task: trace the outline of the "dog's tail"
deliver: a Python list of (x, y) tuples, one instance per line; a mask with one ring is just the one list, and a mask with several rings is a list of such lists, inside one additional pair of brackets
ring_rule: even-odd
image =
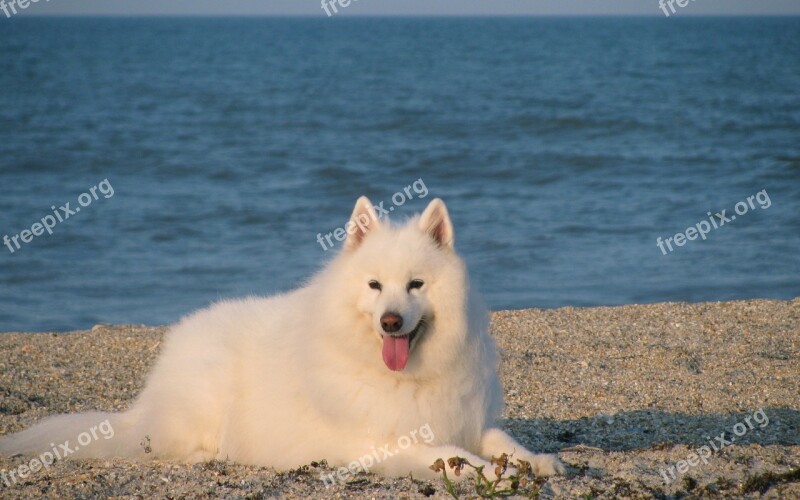
[(131, 458), (144, 455), (146, 443), (142, 443), (142, 436), (137, 436), (134, 416), (130, 413), (111, 413), (92, 412), (88, 413), (59, 415), (46, 418), (32, 427), (20, 432), (0, 437), (0, 454), (5, 456), (26, 455), (45, 457), (52, 463), (55, 459), (76, 458), (101, 458), (124, 457)]

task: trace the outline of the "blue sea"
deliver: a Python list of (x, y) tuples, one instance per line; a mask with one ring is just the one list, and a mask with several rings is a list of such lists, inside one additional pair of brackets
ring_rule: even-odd
[[(345, 225), (357, 197), (365, 194), (401, 220), (421, 210), (434, 196), (446, 200), (456, 227), (456, 244), (492, 309), (795, 297), (800, 295), (800, 18), (170, 18), (16, 18), (0, 20), (0, 237), (10, 237), (0, 248), (0, 331), (66, 331), (104, 323), (165, 324), (221, 298), (273, 293), (298, 287), (342, 246), (324, 250), (317, 238)], [(724, 209), (727, 222), (699, 237), (697, 229), (723, 220), (714, 215)], [(61, 216), (49, 235), (41, 223)]]

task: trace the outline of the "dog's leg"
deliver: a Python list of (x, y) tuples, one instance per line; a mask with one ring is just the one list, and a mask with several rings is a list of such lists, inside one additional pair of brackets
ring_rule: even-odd
[(498, 427), (485, 430), (481, 438), (480, 449), (481, 456), (487, 457), (498, 456), (503, 453), (513, 455), (512, 460), (517, 459), (521, 459), (530, 462), (533, 472), (538, 476), (548, 476), (564, 472), (564, 467), (556, 455), (540, 454), (534, 454), (526, 449)]

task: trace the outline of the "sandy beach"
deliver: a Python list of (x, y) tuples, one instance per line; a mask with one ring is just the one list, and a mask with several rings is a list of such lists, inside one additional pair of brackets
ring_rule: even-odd
[[(757, 300), (702, 304), (670, 303), (593, 308), (533, 309), (493, 313), (492, 332), (503, 355), (500, 369), (507, 405), (501, 425), (531, 449), (560, 454), (568, 473), (531, 486), (538, 498), (672, 498), (695, 497), (746, 498), (800, 498), (800, 297), (790, 301)], [(125, 325), (99, 325), (90, 330), (65, 333), (0, 333), (0, 434), (18, 431), (49, 414), (94, 410), (123, 411), (141, 389), (148, 369), (158, 354), (165, 328)], [(188, 465), (158, 462), (140, 464), (121, 460), (64, 461), (12, 482), (0, 475), (0, 498), (451, 498), (441, 480), (385, 479), (366, 473), (328, 487), (318, 478), (327, 469), (319, 462), (288, 472), (222, 462)], [(0, 457), (0, 473), (16, 470), (31, 457)], [(462, 499), (475, 497), (467, 483), (458, 486)]]

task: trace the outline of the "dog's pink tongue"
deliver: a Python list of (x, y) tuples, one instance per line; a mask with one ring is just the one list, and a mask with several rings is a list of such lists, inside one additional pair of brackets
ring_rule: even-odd
[(403, 369), (407, 363), (409, 354), (410, 335), (396, 337), (388, 336), (384, 336), (382, 353), (384, 361), (388, 368), (394, 371), (399, 371)]

